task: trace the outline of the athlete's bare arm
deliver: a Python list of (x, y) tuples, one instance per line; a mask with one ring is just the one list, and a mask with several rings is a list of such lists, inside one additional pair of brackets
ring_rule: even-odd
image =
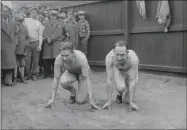
[(129, 71), (129, 77), (126, 82), (127, 82), (127, 86), (129, 89), (129, 97), (130, 95), (129, 99), (130, 111), (133, 109), (137, 111), (138, 111), (142, 110), (136, 105), (134, 101), (135, 93), (136, 85), (138, 81), (138, 70), (139, 60), (135, 52), (133, 51), (131, 51), (131, 56), (130, 54), (131, 60), (130, 59), (131, 65), (131, 67)]
[(107, 79), (106, 84), (106, 88), (108, 99), (107, 103), (103, 106), (103, 110), (104, 109), (106, 108), (111, 109), (112, 94), (113, 90), (113, 61), (112, 52), (109, 52), (107, 56), (106, 57), (105, 61), (106, 69)]
[(92, 107), (96, 109), (101, 109), (96, 105), (95, 104), (95, 103), (93, 99), (92, 90), (91, 81), (90, 77), (91, 79), (91, 71), (90, 67), (88, 63), (88, 61), (86, 57), (87, 56), (83, 56), (78, 60), (81, 68), (82, 74), (84, 79), (82, 79), (86, 81), (86, 83), (87, 87), (89, 96), (89, 100)]
[(54, 104), (57, 92), (60, 79), (61, 75), (62, 75), (61, 64), (62, 61), (61, 61), (59, 56), (57, 56), (57, 57), (54, 64), (54, 79), (52, 85), (52, 97), (51, 98), (45, 107), (48, 108), (53, 106)]

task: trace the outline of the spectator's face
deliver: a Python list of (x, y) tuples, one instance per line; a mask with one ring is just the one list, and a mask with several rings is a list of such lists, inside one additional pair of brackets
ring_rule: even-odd
[(61, 56), (64, 62), (66, 63), (70, 63), (72, 61), (73, 57), (73, 52), (72, 54), (71, 50), (64, 50), (62, 51), (61, 52)]
[(3, 6), (2, 10), (1, 14), (2, 12), (2, 17), (6, 19), (7, 18), (8, 18), (10, 14), (9, 9), (5, 6)]
[(30, 13), (30, 17), (36, 19), (38, 15), (38, 14), (37, 10), (32, 10)]
[(49, 16), (48, 11), (44, 11), (45, 18), (46, 17), (48, 17)]
[(65, 12), (62, 12), (61, 14), (63, 18), (66, 18), (67, 16)]
[(50, 17), (51, 20), (56, 20), (57, 18), (57, 16), (53, 14), (51, 14)]
[(81, 20), (85, 18), (85, 15), (81, 14), (80, 16), (79, 14), (79, 19)]

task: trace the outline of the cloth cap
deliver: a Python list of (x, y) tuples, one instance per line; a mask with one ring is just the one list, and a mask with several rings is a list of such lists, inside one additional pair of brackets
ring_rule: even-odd
[(83, 15), (87, 13), (84, 11), (78, 11), (78, 15)]
[(60, 18), (65, 18), (66, 16), (67, 15), (63, 13), (59, 13), (58, 16)]
[(58, 13), (58, 11), (54, 10), (50, 10), (49, 13), (51, 16), (52, 14), (57, 15)]

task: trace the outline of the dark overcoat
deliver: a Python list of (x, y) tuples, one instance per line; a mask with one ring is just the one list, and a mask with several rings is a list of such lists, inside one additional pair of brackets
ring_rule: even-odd
[[(55, 59), (57, 55), (58, 55), (60, 51), (60, 47), (62, 40), (65, 36), (63, 36), (62, 24), (57, 20), (53, 21), (55, 22), (50, 22), (47, 24), (46, 25), (44, 29), (44, 34), (43, 32), (44, 38), (43, 53), (43, 59)], [(46, 39), (49, 38), (53, 41), (50, 43), (48, 43)]]
[(1, 21), (1, 69), (12, 69), (17, 67), (16, 58), (15, 54), (16, 42), (14, 32), (15, 34), (14, 29), (14, 23), (10, 20), (9, 19), (7, 25), (5, 22)]

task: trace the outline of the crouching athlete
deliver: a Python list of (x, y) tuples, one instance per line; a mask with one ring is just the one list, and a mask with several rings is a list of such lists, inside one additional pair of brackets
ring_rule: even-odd
[(48, 108), (53, 106), (55, 102), (55, 99), (59, 83), (64, 89), (70, 91), (70, 97), (69, 102), (72, 104), (76, 102), (82, 104), (86, 102), (89, 97), (90, 105), (95, 109), (100, 109), (95, 103), (93, 99), (91, 81), (90, 77), (91, 75), (91, 70), (86, 57), (85, 54), (78, 50), (73, 50), (73, 44), (70, 42), (62, 42), (61, 46), (61, 50), (60, 54), (56, 57), (54, 65), (54, 78), (52, 86), (52, 98), (50, 99), (45, 107)]

